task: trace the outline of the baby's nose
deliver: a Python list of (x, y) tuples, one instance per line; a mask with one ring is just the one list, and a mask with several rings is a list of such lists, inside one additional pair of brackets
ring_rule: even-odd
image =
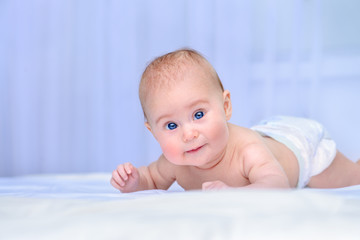
[(199, 134), (197, 130), (192, 127), (189, 127), (184, 129), (183, 140), (184, 142), (188, 142), (192, 140), (197, 138)]

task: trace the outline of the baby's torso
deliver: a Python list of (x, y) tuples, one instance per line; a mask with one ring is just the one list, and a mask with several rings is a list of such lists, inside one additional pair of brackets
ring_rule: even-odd
[(284, 170), (289, 180), (290, 186), (292, 187), (296, 187), (297, 185), (299, 174), (299, 167), (297, 158), (291, 150), (283, 144), (269, 137), (266, 137), (260, 136), (263, 140), (265, 144), (270, 150), (275, 157), (278, 161)]

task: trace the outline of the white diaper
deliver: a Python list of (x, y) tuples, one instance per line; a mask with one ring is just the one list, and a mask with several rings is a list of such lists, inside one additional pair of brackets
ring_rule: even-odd
[(311, 177), (320, 173), (330, 165), (335, 157), (337, 151), (335, 142), (330, 137), (324, 127), (319, 123), (313, 120), (302, 118), (278, 116), (263, 121), (258, 125), (251, 128), (259, 133), (263, 136), (268, 136), (284, 144), (294, 153), (298, 160), (299, 166), (299, 177), (297, 187), (302, 188), (307, 185)]

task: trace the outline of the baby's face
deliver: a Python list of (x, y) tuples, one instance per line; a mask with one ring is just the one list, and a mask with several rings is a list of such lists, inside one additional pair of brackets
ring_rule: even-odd
[(146, 111), (148, 121), (147, 126), (159, 143), (165, 157), (171, 162), (177, 165), (190, 165), (202, 168), (208, 168), (214, 165), (222, 156), (225, 150), (229, 136), (227, 121), (230, 118), (231, 110), (225, 110), (227, 105), (230, 104), (230, 96), (228, 91), (222, 92), (218, 86), (212, 81), (208, 81), (206, 74), (202, 74), (201, 71), (190, 71), (182, 75), (183, 79), (179, 80), (173, 88), (158, 90), (153, 94), (147, 98)]

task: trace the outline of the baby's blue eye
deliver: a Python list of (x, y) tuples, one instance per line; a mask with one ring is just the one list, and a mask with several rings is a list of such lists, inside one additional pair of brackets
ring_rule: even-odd
[(196, 112), (194, 116), (196, 120), (197, 119), (201, 119), (204, 115), (204, 112), (203, 111), (199, 111), (197, 112)]
[(167, 125), (167, 129), (172, 130), (176, 129), (177, 128), (177, 124), (170, 122), (172, 123), (168, 123)]

